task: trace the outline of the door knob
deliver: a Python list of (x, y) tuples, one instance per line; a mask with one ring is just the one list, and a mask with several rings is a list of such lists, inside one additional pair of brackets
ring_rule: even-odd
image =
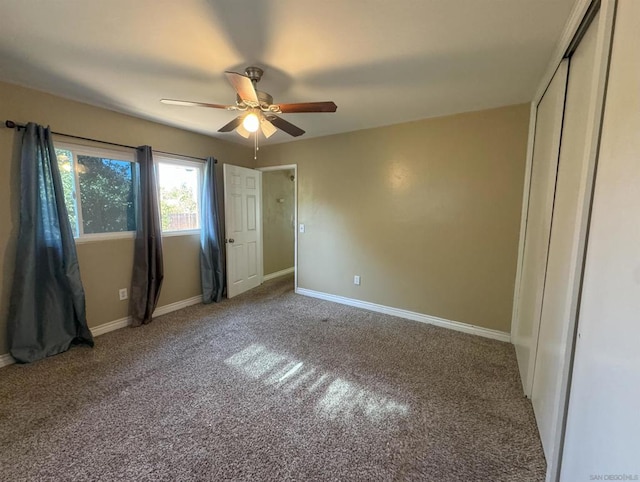
[(230, 243), (234, 243), (235, 240), (232, 238), (227, 241)]

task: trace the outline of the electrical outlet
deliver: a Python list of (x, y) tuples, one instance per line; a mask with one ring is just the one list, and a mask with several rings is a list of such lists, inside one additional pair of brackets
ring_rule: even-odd
[(121, 301), (124, 300), (128, 299), (128, 292), (126, 288), (122, 288), (124, 289), (119, 289), (119, 298)]
[(360, 277), (359, 275), (355, 275), (354, 278), (354, 284), (356, 285), (360, 285), (361, 281)]

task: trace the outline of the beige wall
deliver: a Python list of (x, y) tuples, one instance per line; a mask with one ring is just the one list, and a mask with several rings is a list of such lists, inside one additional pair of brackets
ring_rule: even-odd
[[(521, 105), (263, 147), (258, 165), (298, 164), (299, 222), (306, 224), (306, 232), (299, 235), (299, 286), (505, 331), (509, 330), (515, 268), (529, 107)], [(218, 159), (218, 179), (221, 186), (223, 162), (254, 168), (251, 149), (13, 85), (0, 82), (0, 110), (5, 119), (51, 125), (54, 130), (129, 145), (151, 144), (155, 149), (202, 157), (213, 155)], [(90, 327), (127, 316), (127, 303), (118, 301), (117, 289), (130, 286), (133, 241), (125, 239), (78, 244), (78, 249)], [(14, 130), (0, 129), (0, 353), (6, 353), (6, 322), (13, 271), (18, 222), (18, 136)], [(198, 236), (164, 237), (166, 275), (160, 306), (199, 295)], [(363, 278), (359, 287), (352, 284), (355, 273)]]
[(265, 275), (277, 272), (294, 266), (294, 182), (290, 179), (294, 174), (294, 170), (265, 171), (262, 176), (263, 239), (263, 266)]
[[(154, 149), (199, 157), (214, 156), (220, 161), (217, 167), (219, 185), (222, 186), (222, 162), (253, 167), (253, 157), (251, 149), (205, 136), (147, 121), (6, 83), (0, 83), (0, 112), (3, 118), (22, 123), (31, 121), (50, 126), (56, 131), (129, 145), (151, 145)], [(133, 251), (132, 238), (79, 244), (78, 251), (82, 278), (86, 293), (89, 326), (95, 326), (127, 316), (127, 302), (118, 301), (118, 289), (130, 286)], [(6, 322), (14, 263), (19, 214), (18, 209), (19, 193), (18, 133), (13, 130), (0, 127), (0, 354), (7, 352), (6, 337)], [(165, 278), (159, 306), (199, 295), (198, 236), (164, 237)]]
[[(395, 307), (497, 330), (509, 332), (516, 264), (528, 126), (529, 105), (519, 105), (445, 117), (265, 147), (260, 152), (258, 165), (298, 164), (298, 222), (306, 224), (306, 233), (298, 235), (298, 280), (300, 287)], [(354, 286), (352, 277), (361, 275), (362, 285)]]

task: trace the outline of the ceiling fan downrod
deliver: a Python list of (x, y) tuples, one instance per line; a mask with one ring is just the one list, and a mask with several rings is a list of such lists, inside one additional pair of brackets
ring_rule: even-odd
[(245, 73), (250, 80), (255, 84), (256, 84), (260, 81), (264, 71), (258, 67), (252, 66), (250, 66), (245, 69)]

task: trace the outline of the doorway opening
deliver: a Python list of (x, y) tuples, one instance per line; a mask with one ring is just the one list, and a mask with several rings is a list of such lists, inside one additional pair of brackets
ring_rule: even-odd
[(297, 164), (286, 165), (258, 168), (262, 173), (262, 224), (263, 268), (263, 281), (265, 281), (294, 273), (294, 290), (297, 285)]

